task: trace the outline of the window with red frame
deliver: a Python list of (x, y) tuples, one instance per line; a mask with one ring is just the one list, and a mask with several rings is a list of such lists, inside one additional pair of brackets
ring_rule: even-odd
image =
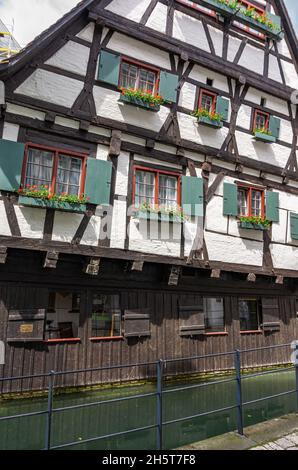
[(156, 94), (158, 90), (158, 81), (159, 75), (158, 70), (148, 68), (138, 63), (134, 63), (123, 60), (121, 64), (120, 72), (119, 85), (120, 88), (131, 89), (145, 91), (152, 94)]
[(210, 90), (201, 89), (199, 97), (198, 109), (204, 109), (211, 113), (215, 111), (216, 107), (216, 102), (217, 96), (215, 93), (208, 91)]
[(203, 6), (191, 1), (192, 0), (177, 0), (179, 4), (185, 5), (199, 11), (211, 16), (215, 17), (216, 15), (216, 13), (211, 9), (204, 7)]
[(170, 172), (152, 171), (148, 169), (136, 167), (134, 171), (134, 201), (135, 207), (139, 207), (144, 204), (154, 207), (158, 206), (168, 209), (176, 209), (180, 204), (180, 193), (179, 184), (180, 178), (177, 174)]
[(53, 194), (59, 195), (64, 194), (75, 195), (79, 196), (83, 194), (84, 188), (85, 160), (87, 156), (76, 153), (51, 148), (32, 145), (27, 146), (23, 172), (23, 187), (33, 186), (42, 187), (46, 187)]
[(239, 216), (248, 217), (258, 217), (265, 218), (265, 204), (264, 191), (253, 187), (246, 187), (238, 186), (238, 212)]
[(256, 109), (254, 113), (253, 126), (253, 130), (258, 129), (264, 130), (268, 130), (269, 126), (270, 115), (267, 113), (257, 110)]

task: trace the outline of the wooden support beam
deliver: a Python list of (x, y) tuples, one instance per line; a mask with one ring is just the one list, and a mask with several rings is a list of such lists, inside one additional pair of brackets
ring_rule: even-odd
[(170, 286), (177, 286), (179, 282), (179, 278), (181, 273), (181, 267), (179, 266), (172, 266), (171, 269), (169, 277), (168, 284)]
[(147, 139), (146, 142), (146, 148), (150, 149), (154, 149), (155, 145), (155, 140), (153, 139)]
[(281, 275), (279, 275), (276, 277), (275, 284), (283, 285), (284, 283), (284, 277)]
[(211, 275), (210, 277), (212, 278), (219, 279), (221, 275), (221, 270), (219, 269), (214, 269), (211, 271)]
[(117, 130), (113, 130), (112, 133), (112, 135), (110, 143), (109, 155), (112, 156), (118, 157), (120, 154), (121, 148), (121, 144), (122, 132)]
[(53, 124), (55, 123), (56, 113), (49, 111), (47, 113), (46, 111), (45, 118), (45, 122), (49, 124)]
[(54, 269), (57, 267), (57, 263), (59, 258), (59, 253), (55, 251), (48, 251), (46, 254), (46, 255), (43, 267), (45, 268), (49, 268)]
[(7, 259), (7, 253), (8, 249), (6, 247), (0, 246), (0, 264), (5, 264)]
[(96, 276), (98, 275), (100, 266), (101, 260), (100, 258), (90, 258), (88, 263), (85, 266), (83, 270), (83, 272), (87, 274), (92, 276)]
[(249, 273), (247, 277), (247, 281), (250, 282), (256, 282), (256, 275), (253, 273)]
[(142, 272), (144, 264), (144, 260), (140, 259), (138, 260), (134, 260), (132, 263), (131, 267), (131, 271), (135, 271)]
[(88, 132), (89, 130), (90, 124), (89, 122), (85, 120), (81, 120), (80, 123), (79, 128), (81, 131)]

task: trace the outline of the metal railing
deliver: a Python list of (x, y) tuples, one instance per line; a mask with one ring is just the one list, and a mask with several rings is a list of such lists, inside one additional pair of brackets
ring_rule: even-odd
[[(291, 366), (275, 368), (252, 373), (242, 371), (241, 356), (246, 353), (293, 346), (293, 343), (279, 345), (232, 351), (231, 352), (187, 357), (126, 365), (118, 365), (107, 367), (81, 369), (58, 372), (52, 371), (47, 374), (39, 374), (23, 376), (0, 378), (0, 383), (12, 381), (39, 378), (48, 378), (47, 397), (47, 410), (37, 411), (0, 417), (0, 422), (42, 415), (46, 416), (44, 444), (43, 450), (60, 449), (91, 443), (110, 438), (115, 438), (143, 431), (156, 429), (156, 450), (163, 450), (163, 435), (165, 426), (197, 418), (209, 416), (228, 411), (236, 410), (237, 418), (237, 431), (240, 435), (244, 435), (244, 424), (243, 415), (245, 406), (289, 395), (296, 394), (296, 411), (298, 411), (298, 360)], [(156, 398), (155, 404), (156, 414), (155, 423), (127, 430), (55, 445), (52, 444), (53, 431), (52, 424), (54, 415), (71, 410), (85, 409), (91, 407), (124, 402), (149, 397)], [(142, 366), (155, 366), (156, 387), (154, 391), (122, 397), (55, 408), (54, 404), (55, 382), (56, 377), (89, 372), (97, 372), (106, 370), (135, 368)], [(235, 403), (228, 406), (168, 420), (164, 419), (163, 401), (165, 396), (175, 392), (210, 387), (234, 382)], [(234, 359), (234, 376), (205, 382), (178, 386), (168, 389), (164, 389), (164, 382), (168, 375), (165, 369), (167, 364), (184, 361), (214, 358), (221, 356), (229, 356)], [(262, 376), (279, 373), (289, 372), (295, 370), (295, 388), (278, 393), (247, 401), (243, 400), (242, 386), (245, 380)], [(295, 358), (298, 356), (298, 342), (296, 342)]]

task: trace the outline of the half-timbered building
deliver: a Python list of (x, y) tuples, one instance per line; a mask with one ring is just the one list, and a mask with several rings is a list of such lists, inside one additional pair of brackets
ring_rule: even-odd
[[(0, 369), (2, 376), (20, 375), (151, 361), (287, 343), (297, 338), (298, 208), (297, 127), (298, 52), (296, 36), (283, 0), (84, 0), (19, 53), (0, 65), (0, 134), (0, 339), (5, 343), (5, 363)], [(247, 360), (251, 366), (286, 362), (289, 356), (282, 350), (252, 353)], [(220, 357), (201, 363), (199, 370), (229, 369), (229, 359)], [(77, 383), (99, 382), (102, 377), (95, 373), (76, 376)], [(187, 361), (179, 372), (198, 372), (198, 362)], [(129, 371), (129, 378), (146, 377), (147, 367)]]

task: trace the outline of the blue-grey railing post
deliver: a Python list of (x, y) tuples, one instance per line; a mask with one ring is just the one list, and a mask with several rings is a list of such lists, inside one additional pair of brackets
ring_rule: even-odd
[(244, 434), (243, 429), (243, 414), (242, 393), (241, 368), (241, 357), (240, 352), (239, 350), (235, 350), (235, 360), (236, 382), (236, 389), (237, 411), (237, 426), (238, 432), (241, 436), (242, 435)]
[(45, 450), (50, 450), (51, 446), (51, 436), (52, 420), (53, 400), (54, 378), (55, 374), (53, 370), (49, 374), (48, 387), (48, 391), (47, 412), (46, 426), (45, 445)]
[(160, 360), (157, 363), (157, 409), (156, 407), (157, 414), (156, 419), (157, 417), (157, 450), (162, 450), (163, 444), (162, 446), (163, 436), (163, 409), (162, 405), (163, 381), (163, 362), (164, 361)]
[(296, 341), (295, 350), (295, 355), (294, 359), (295, 369), (296, 387), (296, 408), (298, 412), (298, 341)]

